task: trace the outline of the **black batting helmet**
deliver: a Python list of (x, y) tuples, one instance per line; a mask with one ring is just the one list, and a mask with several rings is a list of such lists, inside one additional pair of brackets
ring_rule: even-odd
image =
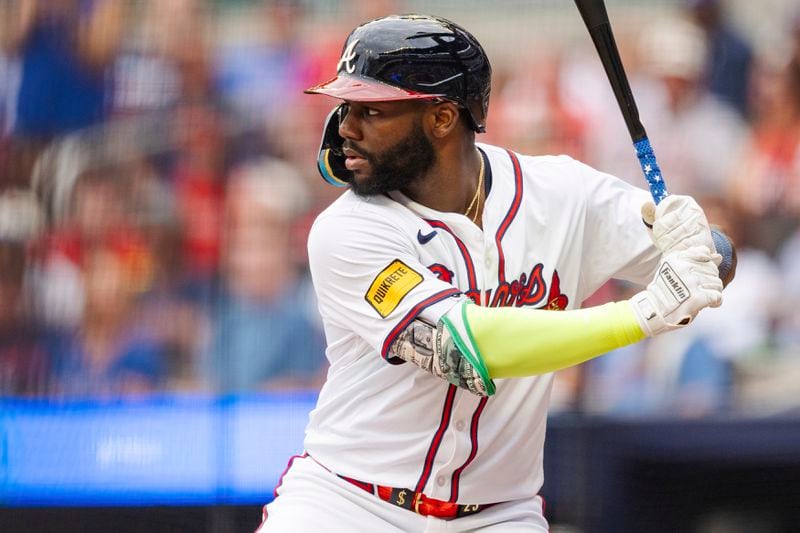
[(305, 91), (353, 101), (381, 101), (442, 98), (456, 102), (467, 110), (472, 129), (477, 132), (484, 132), (490, 92), (491, 66), (482, 46), (469, 32), (452, 22), (438, 17), (419, 15), (394, 15), (373, 20), (356, 27), (347, 38), (337, 68), (337, 77)]

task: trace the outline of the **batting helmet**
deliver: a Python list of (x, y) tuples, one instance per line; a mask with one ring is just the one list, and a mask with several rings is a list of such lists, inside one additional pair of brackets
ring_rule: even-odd
[[(418, 99), (443, 99), (453, 101), (467, 110), (470, 126), (476, 132), (484, 132), (490, 92), (491, 67), (487, 56), (480, 44), (470, 33), (454, 23), (438, 17), (419, 15), (394, 15), (373, 20), (356, 27), (347, 38), (337, 68), (337, 77), (305, 91), (358, 102)], [(326, 123), (320, 155), (320, 170), (327, 181), (339, 185), (350, 180), (347, 174), (326, 172), (337, 166), (332, 158), (336, 153), (338, 123), (341, 114), (337, 108)], [(323, 151), (334, 148), (333, 153)]]
[(346, 40), (335, 78), (307, 90), (308, 93), (319, 93), (354, 101), (389, 101), (394, 100), (444, 98), (457, 102), (468, 110), (474, 131), (484, 132), (490, 91), (491, 67), (487, 56), (478, 41), (468, 32), (454, 23), (438, 17), (418, 15), (396, 15), (373, 20), (355, 28)]

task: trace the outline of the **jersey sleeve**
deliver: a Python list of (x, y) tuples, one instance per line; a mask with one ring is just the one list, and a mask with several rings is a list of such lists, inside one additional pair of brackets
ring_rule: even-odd
[(641, 285), (649, 283), (654, 275), (661, 255), (654, 245), (641, 217), (641, 206), (652, 199), (647, 191), (635, 187), (616, 177), (596, 170), (585, 164), (576, 161), (584, 186), (586, 208), (583, 255), (581, 269), (586, 294), (591, 294), (610, 278), (626, 280)]
[(458, 301), (464, 298), (459, 289), (439, 279), (421, 263), (414, 247), (413, 234), (407, 234), (398, 219), (377, 212), (357, 212), (337, 213), (319, 218), (312, 228), (308, 243), (310, 269), (322, 319), (340, 330), (353, 332), (391, 363), (400, 364), (402, 360), (389, 357), (389, 348), (400, 333), (417, 317), (433, 324)]

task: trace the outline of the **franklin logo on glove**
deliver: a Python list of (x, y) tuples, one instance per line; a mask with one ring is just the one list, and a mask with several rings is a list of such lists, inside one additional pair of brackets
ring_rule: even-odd
[(680, 279), (668, 263), (664, 263), (661, 268), (659, 274), (662, 280), (665, 281), (670, 290), (671, 293), (680, 304), (689, 298), (689, 291), (685, 284)]

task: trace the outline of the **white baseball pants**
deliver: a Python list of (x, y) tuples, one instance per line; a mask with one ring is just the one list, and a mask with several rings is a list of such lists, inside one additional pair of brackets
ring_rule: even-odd
[(331, 473), (309, 456), (295, 458), (283, 478), (277, 492), (278, 497), (264, 508), (264, 519), (256, 533), (384, 533), (440, 533), (471, 532), (500, 533), (546, 533), (549, 525), (543, 515), (543, 502), (540, 496), (493, 505), (476, 514), (449, 520), (423, 516), (384, 501)]

